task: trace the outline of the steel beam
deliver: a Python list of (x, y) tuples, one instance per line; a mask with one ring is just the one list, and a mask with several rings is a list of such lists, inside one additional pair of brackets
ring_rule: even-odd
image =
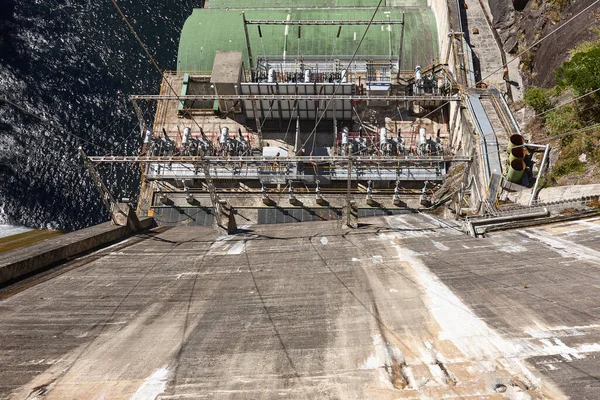
[(233, 101), (237, 100), (244, 101), (258, 101), (263, 100), (274, 101), (279, 100), (300, 101), (304, 100), (309, 101), (328, 101), (334, 98), (337, 100), (356, 101), (461, 101), (460, 95), (445, 96), (439, 95), (424, 95), (416, 96), (396, 95), (382, 96), (360, 95), (315, 95), (307, 94), (303, 95), (289, 94), (240, 95), (222, 95), (212, 94), (210, 95), (188, 95), (184, 96), (166, 95), (132, 95), (129, 99), (136, 100), (176, 100), (180, 101), (191, 100), (228, 100)]
[(245, 20), (245, 23), (249, 25), (290, 25), (303, 26), (316, 25), (320, 26), (327, 25), (332, 25), (336, 26), (347, 25), (395, 25), (404, 24), (404, 20), (375, 20), (371, 21), (367, 20), (288, 20)]
[(245, 12), (242, 12), (242, 19), (243, 17), (245, 35), (248, 54), (250, 67), (251, 70), (254, 69), (254, 64), (252, 52), (251, 48), (251, 44), (247, 27), (248, 23), (245, 16)]
[(91, 177), (110, 216), (115, 225), (118, 225), (118, 219), (116, 214), (119, 213), (127, 219), (130, 217), (121, 210), (117, 201), (104, 183), (100, 175), (94, 166), (94, 162), (88, 157), (80, 146), (78, 150), (84, 164)]
[[(205, 161), (212, 164), (248, 163), (252, 164), (293, 163), (299, 162), (310, 163), (348, 163), (348, 157), (340, 156), (307, 156), (285, 157), (254, 157), (250, 156), (240, 157), (235, 156), (226, 158), (221, 157), (179, 156), (88, 156), (87, 158), (92, 162), (97, 164), (106, 163), (138, 163), (142, 164), (149, 163), (201, 163)], [(460, 156), (454, 157), (441, 156), (427, 157), (397, 157), (375, 156), (354, 156), (352, 159), (354, 163), (389, 163), (405, 165), (421, 165), (434, 163), (451, 162), (470, 162), (472, 157), (464, 157)]]

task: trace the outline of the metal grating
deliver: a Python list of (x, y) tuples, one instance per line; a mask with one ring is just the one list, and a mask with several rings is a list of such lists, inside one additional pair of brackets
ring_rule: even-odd
[[(275, 224), (286, 223), (309, 222), (333, 220), (339, 220), (342, 216), (342, 210), (329, 209), (289, 208), (275, 208), (271, 209), (259, 209), (258, 214), (258, 224)], [(376, 208), (372, 209), (358, 209), (358, 218), (363, 218), (383, 216), (397, 215), (409, 213), (410, 211), (402, 209), (387, 209)]]
[(400, 209), (397, 210), (393, 209), (379, 209), (375, 208), (373, 209), (358, 209), (358, 215), (359, 219), (362, 218), (375, 217), (384, 216), (397, 215), (406, 214), (411, 211)]
[(258, 214), (258, 224), (275, 224), (284, 223), (307, 222), (337, 220), (341, 218), (341, 210), (323, 209), (313, 209), (297, 208), (293, 209), (277, 208), (271, 209), (259, 209)]
[(184, 225), (195, 226), (212, 226), (214, 223), (214, 214), (212, 208), (194, 207), (185, 208), (173, 207), (167, 207), (163, 208), (154, 208), (154, 217), (158, 224), (162, 226), (180, 226)]

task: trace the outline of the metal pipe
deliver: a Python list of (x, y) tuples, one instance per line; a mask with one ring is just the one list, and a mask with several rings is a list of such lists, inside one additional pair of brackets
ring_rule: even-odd
[(509, 163), (512, 163), (513, 160), (520, 160), (524, 159), (527, 154), (526, 148), (522, 147), (514, 147), (516, 148), (512, 148), (509, 154)]
[(513, 183), (520, 183), (526, 168), (525, 162), (521, 159), (515, 159), (511, 161), (508, 169), (506, 179)]
[(507, 152), (510, 154), (511, 150), (516, 147), (516, 148), (523, 147), (525, 144), (525, 140), (523, 136), (519, 134), (515, 134), (510, 136), (509, 141), (507, 148)]
[(543, 172), (550, 150), (550, 145), (548, 144), (547, 143), (546, 147), (540, 168), (540, 169), (536, 178), (536, 182), (535, 184), (530, 198), (529, 205), (530, 206), (532, 205), (537, 196), (537, 190), (542, 172)]
[[(507, 110), (509, 111), (506, 113), (509, 117), (518, 134), (521, 134), (520, 128), (512, 112), (510, 112), (510, 109), (507, 102), (506, 101), (503, 96), (499, 96), (499, 97), (502, 101), (506, 111)], [(495, 31), (495, 29), (492, 30)]]
[(522, 214), (516, 214), (504, 216), (494, 217), (482, 219), (477, 219), (473, 221), (468, 222), (474, 226), (490, 224), (515, 220), (547, 216), (549, 215), (549, 211), (545, 207), (544, 210), (530, 213)]
[(468, 221), (467, 228), (473, 237), (477, 237), (477, 232), (475, 228), (479, 225), (489, 225), (497, 223), (506, 222), (517, 220), (534, 218), (545, 217), (549, 215), (547, 208), (543, 208), (545, 210), (536, 212), (524, 214), (520, 214), (505, 216), (474, 220), (475, 221)]

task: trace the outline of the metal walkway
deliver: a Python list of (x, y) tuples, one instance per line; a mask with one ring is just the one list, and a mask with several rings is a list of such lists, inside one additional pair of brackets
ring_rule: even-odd
[(476, 131), (481, 138), (480, 145), (483, 159), (486, 181), (488, 185), (494, 175), (502, 175), (502, 168), (501, 153), (505, 150), (504, 144), (511, 135), (516, 134), (520, 134), (520, 130), (507, 104), (500, 93), (497, 88), (493, 87), (488, 89), (471, 89), (466, 97), (466, 103), (471, 115)]

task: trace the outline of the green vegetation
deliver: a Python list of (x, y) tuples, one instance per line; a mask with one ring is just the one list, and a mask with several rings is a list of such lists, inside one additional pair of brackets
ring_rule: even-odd
[[(550, 174), (545, 183), (549, 185), (598, 182), (600, 175), (600, 128), (578, 131), (600, 123), (600, 91), (594, 92), (600, 88), (600, 40), (593, 42), (586, 42), (579, 45), (571, 52), (572, 58), (556, 71), (557, 87), (550, 89), (532, 87), (525, 92), (524, 101), (539, 114), (531, 127), (541, 127), (540, 132), (534, 132), (535, 139), (550, 140), (554, 148), (560, 151), (560, 156), (553, 166)], [(564, 135), (572, 132), (577, 132), (573, 134)]]
[(544, 124), (547, 134), (551, 136), (556, 136), (561, 134), (567, 132), (582, 128), (583, 125), (576, 107), (571, 104), (549, 111), (544, 117)]
[(552, 172), (550, 176), (550, 182), (556, 183), (558, 178), (566, 175), (573, 174), (583, 174), (586, 169), (586, 164), (581, 161), (577, 158), (570, 157), (566, 157), (563, 153), (552, 169)]
[(572, 88), (578, 95), (582, 95), (590, 91), (600, 88), (600, 42), (595, 45), (590, 47), (590, 50), (577, 52), (570, 61), (565, 62), (561, 68), (557, 69), (556, 74), (556, 79), (559, 89)]
[(571, 0), (548, 0), (549, 3), (554, 7), (556, 11), (561, 11), (565, 9), (571, 2)]
[(541, 113), (551, 108), (552, 104), (550, 90), (532, 86), (525, 92), (524, 97), (524, 101), (538, 113)]
[[(598, 46), (598, 40), (591, 41), (586, 41), (578, 43), (573, 49), (569, 50), (571, 57), (575, 56), (577, 53), (588, 52), (592, 50)], [(600, 37), (600, 27), (593, 27), (589, 30), (595, 34), (596, 38)]]

